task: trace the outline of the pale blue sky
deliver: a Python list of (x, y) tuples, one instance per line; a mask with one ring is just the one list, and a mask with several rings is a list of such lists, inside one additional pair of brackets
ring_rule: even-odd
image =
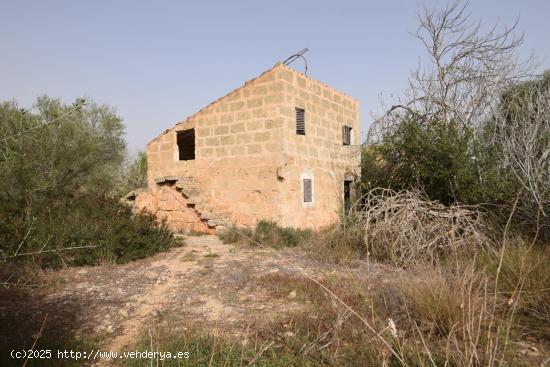
[[(372, 113), (381, 112), (380, 96), (389, 101), (405, 88), (409, 71), (416, 66), (422, 53), (419, 43), (409, 33), (416, 29), (416, 14), (423, 1), (388, 0), (382, 1), (259, 1), (75, 1), (20, 1), (0, 1), (0, 100), (14, 99), (24, 106), (30, 106), (38, 95), (47, 94), (70, 103), (78, 96), (87, 96), (99, 103), (106, 103), (115, 107), (127, 126), (127, 140), (131, 152), (143, 149), (148, 141), (167, 128), (304, 47), (308, 47), (309, 75), (360, 99), (363, 129), (370, 123)], [(533, 51), (543, 62), (543, 68), (550, 68), (550, 0), (471, 0), (472, 19), (482, 19), (485, 25), (498, 21), (510, 24), (520, 15), (519, 29), (525, 32), (525, 43), (520, 51), (525, 55)], [(302, 71), (302, 63), (298, 61), (293, 66)]]

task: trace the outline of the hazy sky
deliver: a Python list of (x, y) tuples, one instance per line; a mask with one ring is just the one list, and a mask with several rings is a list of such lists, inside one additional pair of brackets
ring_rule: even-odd
[[(422, 53), (419, 43), (409, 34), (416, 30), (416, 14), (423, 1), (388, 0), (370, 1), (243, 1), (239, 0), (223, 1), (20, 1), (0, 1), (0, 100), (14, 99), (28, 108), (39, 95), (46, 94), (69, 103), (81, 95), (114, 106), (126, 124), (128, 145), (132, 152), (143, 149), (147, 142), (169, 127), (304, 47), (308, 47), (309, 75), (361, 100), (363, 130), (371, 120), (371, 113), (381, 112), (380, 97), (388, 101), (405, 88), (409, 71), (417, 65)], [(525, 32), (525, 42), (521, 50), (524, 55), (534, 52), (546, 68), (550, 68), (550, 0), (472, 0), (470, 8), (473, 19), (480, 19), (488, 25), (498, 21), (509, 25), (520, 15), (519, 29)], [(296, 61), (293, 67), (303, 71), (303, 63)]]

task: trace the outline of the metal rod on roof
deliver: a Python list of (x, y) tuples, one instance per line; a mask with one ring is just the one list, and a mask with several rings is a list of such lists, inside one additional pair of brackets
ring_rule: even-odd
[(305, 66), (305, 70), (304, 74), (308, 75), (307, 74), (307, 68), (308, 70), (307, 62), (306, 58), (303, 55), (310, 50), (308, 48), (304, 48), (304, 49), (293, 55), (292, 55), (286, 59), (283, 63), (284, 65), (288, 65), (295, 61), (296, 59), (301, 58), (304, 60)]

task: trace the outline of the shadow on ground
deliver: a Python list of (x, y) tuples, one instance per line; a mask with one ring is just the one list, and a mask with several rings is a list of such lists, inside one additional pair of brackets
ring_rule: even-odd
[[(57, 359), (58, 350), (88, 350), (95, 344), (90, 340), (76, 340), (75, 335), (82, 309), (81, 299), (66, 298), (61, 302), (48, 302), (42, 294), (32, 289), (10, 288), (2, 288), (0, 292), (0, 366), (20, 366), (24, 364), (25, 358), (19, 359), (14, 359), (10, 356), (12, 350), (21, 352), (30, 350), (35, 342), (33, 358), (29, 358), (26, 366), (61, 366), (82, 365), (82, 361)], [(51, 358), (46, 358), (48, 354), (40, 351), (51, 350)]]

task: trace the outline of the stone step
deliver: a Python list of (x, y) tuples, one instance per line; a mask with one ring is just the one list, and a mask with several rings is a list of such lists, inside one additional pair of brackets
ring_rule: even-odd
[(217, 217), (215, 212), (210, 210), (202, 210), (204, 211), (200, 211), (200, 218), (203, 219), (208, 220), (213, 219)]
[(222, 219), (211, 219), (207, 221), (208, 226), (213, 227), (221, 226), (229, 224), (226, 221)]
[(184, 196), (188, 198), (193, 197), (197, 197), (204, 196), (204, 194), (203, 190), (198, 189), (194, 188), (181, 188), (181, 192)]
[(187, 198), (187, 204), (195, 205), (195, 209), (197, 205), (203, 204), (207, 201), (201, 196), (191, 196)]
[(176, 188), (181, 189), (196, 189), (200, 190), (200, 186), (198, 182), (195, 180), (194, 179), (192, 180), (184, 178), (180, 178), (176, 183)]
[(210, 205), (211, 198), (207, 192), (200, 188), (199, 182), (193, 177), (188, 176), (184, 177), (180, 176), (163, 176), (155, 179), (155, 183), (160, 184), (175, 182), (175, 186), (182, 194), (186, 198), (187, 204), (194, 205), (194, 209), (202, 220), (205, 221), (208, 226), (215, 228), (219, 226), (224, 226), (231, 225), (231, 214), (224, 209), (213, 206)]

